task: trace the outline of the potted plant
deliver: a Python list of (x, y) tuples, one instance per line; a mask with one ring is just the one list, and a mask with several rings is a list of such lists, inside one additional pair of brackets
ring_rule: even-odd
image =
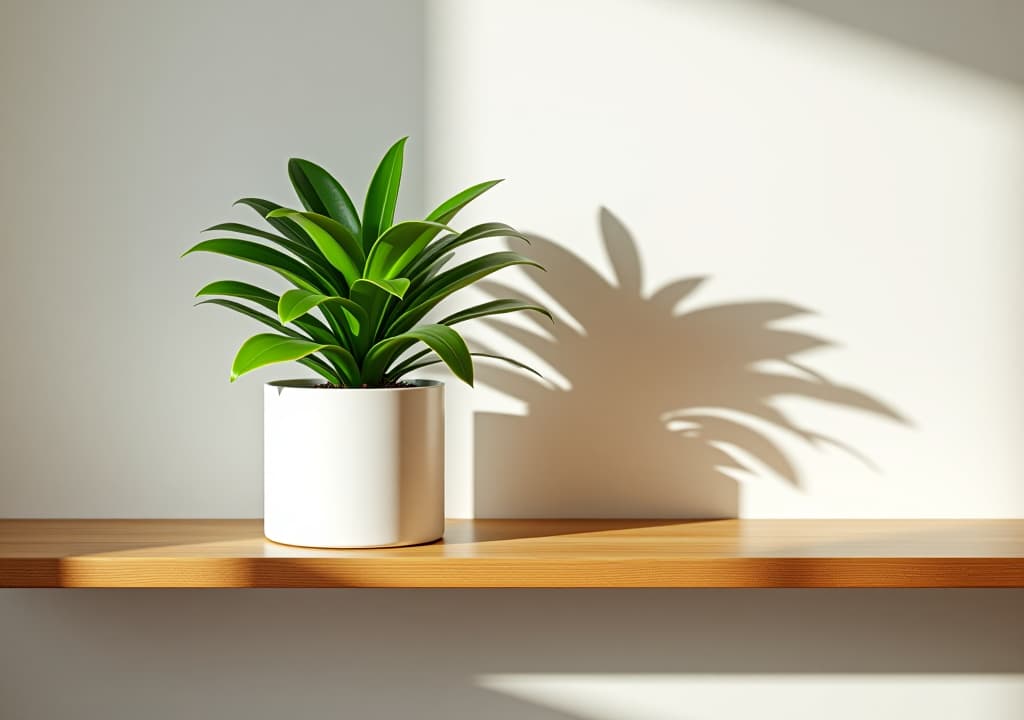
[(442, 382), (410, 379), (410, 372), (442, 362), (462, 381), (473, 385), (473, 356), (491, 357), (531, 370), (515, 360), (470, 351), (454, 325), (476, 318), (524, 310), (551, 315), (540, 306), (511, 299), (491, 300), (429, 322), (426, 316), (447, 297), (498, 270), (515, 265), (539, 265), (519, 253), (504, 251), (464, 258), (447, 268), (458, 248), (488, 237), (527, 238), (509, 225), (492, 221), (458, 231), (449, 226), (461, 208), (501, 181), (486, 181), (458, 193), (420, 220), (393, 223), (403, 164), (404, 137), (388, 150), (370, 181), (361, 216), (341, 184), (322, 167), (300, 158), (288, 161), (289, 177), (304, 211), (253, 198), (238, 200), (267, 220), (269, 231), (230, 221), (207, 229), (246, 237), (218, 237), (200, 242), (185, 253), (210, 252), (261, 265), (279, 274), (294, 287), (280, 295), (247, 283), (231, 280), (214, 281), (197, 291), (202, 303), (219, 305), (251, 317), (273, 330), (247, 339), (234, 358), (230, 380), (269, 364), (296, 361), (321, 378), (272, 382), (264, 386), (265, 536), (281, 543), (323, 547), (372, 547), (405, 545), (434, 541), (443, 535), (444, 418)]

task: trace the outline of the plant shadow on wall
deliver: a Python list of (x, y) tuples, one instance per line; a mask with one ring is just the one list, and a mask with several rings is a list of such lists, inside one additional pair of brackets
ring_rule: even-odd
[[(475, 419), (475, 512), (477, 516), (568, 517), (733, 517), (739, 513), (739, 487), (735, 472), (770, 473), (799, 489), (800, 475), (779, 441), (781, 433), (814, 446), (836, 446), (869, 465), (871, 461), (837, 439), (796, 423), (775, 405), (779, 397), (794, 396), (867, 413), (901, 423), (906, 421), (894, 409), (863, 391), (838, 384), (802, 364), (803, 355), (831, 344), (820, 338), (778, 324), (810, 311), (784, 301), (755, 301), (688, 307), (684, 305), (708, 277), (687, 277), (668, 283), (645, 297), (642, 288), (642, 266), (636, 244), (624, 225), (605, 208), (600, 213), (603, 241), (616, 278), (611, 285), (585, 261), (549, 240), (531, 235), (533, 255), (549, 272), (529, 273), (531, 280), (575, 319), (578, 328), (556, 313), (553, 326), (543, 317), (530, 318), (532, 330), (498, 320), (485, 321), (503, 337), (530, 350), (566, 378), (568, 389), (499, 367), (478, 367), (478, 381), (527, 404), (527, 416), (481, 413)], [(479, 285), (488, 294), (543, 302), (496, 281)]]

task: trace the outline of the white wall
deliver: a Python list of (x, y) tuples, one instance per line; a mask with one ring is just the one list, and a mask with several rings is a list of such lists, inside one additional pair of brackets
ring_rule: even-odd
[[(500, 215), (564, 246), (578, 259), (544, 247), (535, 251), (551, 267), (541, 283), (567, 311), (558, 346), (525, 336), (566, 391), (547, 391), (532, 383), (496, 377), (504, 395), (482, 392), (465, 401), (478, 411), (526, 413), (522, 418), (485, 414), (462, 421), (462, 450), (452, 462), (454, 484), (473, 488), (460, 498), (464, 514), (698, 515), (739, 510), (746, 516), (874, 517), (1019, 516), (1024, 512), (1024, 486), (1020, 481), (1024, 428), (1024, 249), (1024, 91), (1020, 83), (1024, 60), (1012, 52), (1007, 27), (1022, 28), (1024, 7), (1009, 3), (805, 2), (670, 0), (550, 2), (521, 0), (469, 3), (438, 2), (431, 16), (429, 110), (431, 187), (455, 187), (497, 173), (510, 179), (479, 205), (478, 217)], [(759, 412), (769, 448), (734, 425), (709, 427), (692, 440), (662, 430), (659, 413), (699, 405), (741, 420)], [(749, 360), (775, 361), (762, 371), (776, 373), (788, 352), (811, 346), (766, 328), (780, 326), (836, 343), (830, 348), (788, 355), (858, 395), (831, 386), (748, 372)], [(731, 498), (707, 439), (729, 441), (773, 464), (737, 475), (743, 482)], [(765, 424), (765, 398), (801, 429), (834, 437), (865, 456), (864, 462), (828, 446), (816, 448)], [(676, 311), (651, 295), (666, 283), (693, 276), (708, 278)], [(598, 226), (602, 206), (626, 227), (607, 221), (604, 235), (626, 277), (615, 283)], [(507, 333), (481, 333), (493, 347), (523, 354)], [(793, 304), (814, 314), (781, 319), (766, 301)], [(752, 304), (702, 314), (703, 308), (740, 302)], [(545, 297), (532, 281), (510, 283)], [(575, 318), (586, 338), (567, 326)]]
[[(207, 224), (247, 215), (228, 204), (241, 194), (288, 197), (285, 158), (301, 154), (324, 162), (358, 187), (387, 143), (410, 133), (405, 208), (412, 214), (467, 183), (498, 174), (510, 180), (480, 203), (478, 217), (500, 217), (558, 242), (535, 244), (567, 316), (558, 350), (543, 349), (559, 395), (492, 369), (481, 373), (494, 388), (450, 389), (450, 514), (671, 514), (741, 510), (745, 515), (1021, 516), (1024, 498), (1015, 481), (1021, 425), (1020, 341), (1022, 62), (1013, 45), (1021, 9), (1001, 3), (881, 3), (787, 2), (473, 3), (0, 1), (0, 251), (0, 297), (7, 324), (0, 369), (0, 516), (256, 516), (260, 514), (259, 383), (279, 369), (228, 386), (229, 358), (251, 327), (216, 308), (191, 309), (190, 294), (207, 280), (241, 275), (230, 261), (177, 257)], [(132, 717), (316, 718), (741, 718), (786, 709), (788, 718), (819, 717), (823, 695), (855, 715), (1016, 718), (1024, 706), (1024, 656), (1017, 591), (622, 591), (4, 591), (0, 593), (0, 719)], [(799, 426), (847, 441), (878, 466), (877, 473), (836, 450), (811, 448), (749, 416), (783, 381), (735, 370), (753, 353), (776, 359), (814, 342), (765, 326), (789, 302), (818, 312), (784, 325), (841, 344), (806, 360), (843, 387), (800, 385), (830, 402), (785, 401)], [(758, 305), (673, 319), (670, 299), (646, 297), (663, 282), (710, 275), (684, 309), (751, 300)], [(714, 469), (722, 457), (708, 438), (731, 440), (769, 464), (739, 487)], [(741, 424), (703, 417), (684, 434), (664, 430), (660, 411), (705, 405)], [(603, 227), (623, 288), (601, 284), (612, 270), (597, 227), (601, 205), (611, 209)], [(511, 274), (495, 280), (535, 293), (531, 281)], [(502, 333), (481, 329), (479, 339), (507, 347)], [(911, 422), (880, 417), (883, 404)]]

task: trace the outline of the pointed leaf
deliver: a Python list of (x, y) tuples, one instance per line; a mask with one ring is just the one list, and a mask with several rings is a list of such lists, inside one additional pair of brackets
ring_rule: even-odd
[(473, 371), (472, 360), (465, 342), (457, 332), (446, 326), (435, 324), (421, 326), (402, 334), (390, 337), (377, 343), (368, 352), (364, 361), (364, 377), (371, 381), (383, 377), (388, 366), (412, 342), (421, 341), (434, 351), (458, 378), (472, 386), (473, 382)]
[(283, 207), (271, 201), (258, 198), (243, 198), (236, 201), (234, 205), (244, 205), (251, 208), (283, 235), (294, 242), (299, 243), (315, 250), (315, 246), (311, 241), (294, 223), (286, 218), (273, 218), (267, 217), (270, 213)]
[(542, 379), (544, 379), (543, 375), (533, 368), (523, 363), (508, 357), (489, 353), (479, 352), (474, 352), (470, 354), (475, 357), (483, 357), (483, 358), (499, 360), (512, 365), (516, 367), (527, 371)]
[(458, 290), (467, 286), (498, 270), (515, 265), (526, 265), (543, 269), (538, 263), (517, 253), (506, 251), (502, 251), (478, 257), (441, 273), (425, 284), (405, 301), (408, 307), (388, 326), (388, 333), (403, 332), (414, 325), (442, 300)]
[(394, 296), (372, 282), (363, 280), (355, 282), (351, 290), (350, 299), (361, 307), (365, 312), (368, 320), (366, 329), (355, 338), (356, 352), (357, 357), (364, 358), (366, 353), (377, 339), (379, 331), (383, 325), (388, 307)]
[[(394, 382), (410, 372), (442, 362), (441, 358), (434, 356), (428, 356), (421, 360), (404, 363), (390, 372), (387, 377), (388, 382)], [(500, 360), (525, 370), (544, 380), (543, 375), (529, 366), (525, 364), (508, 357), (488, 353), (478, 352), (470, 352), (471, 357), (481, 357), (491, 359)]]
[(354, 375), (358, 378), (358, 373), (354, 360), (347, 350), (337, 345), (320, 344), (307, 340), (273, 334), (261, 334), (249, 338), (238, 351), (232, 367), (231, 378), (232, 382), (242, 375), (264, 366), (272, 364), (299, 360), (317, 352), (328, 351), (334, 356), (347, 359), (348, 370), (354, 371)]
[(270, 327), (283, 334), (296, 338), (314, 341), (310, 338), (305, 337), (296, 331), (286, 327), (273, 317), (265, 314), (255, 309), (234, 301), (220, 298), (212, 298), (195, 303), (197, 307), (201, 305), (215, 305), (231, 309), (239, 313), (247, 316)]
[(452, 314), (442, 319), (439, 323), (450, 326), (471, 319), (519, 311), (533, 311), (545, 315), (553, 322), (553, 318), (550, 312), (542, 306), (511, 299), (499, 299), (480, 304)]
[(356, 262), (357, 266), (362, 267), (365, 262), (365, 254), (357, 235), (353, 235), (346, 226), (331, 218), (323, 215), (311, 212), (299, 213), (307, 219), (315, 223), (331, 235)]
[[(494, 298), (501, 298), (514, 299), (530, 305), (544, 306), (541, 300), (531, 294), (497, 281), (489, 281), (485, 280), (474, 284), (474, 288)], [(526, 316), (533, 324), (540, 328), (549, 331), (555, 338), (561, 338), (577, 333), (572, 327), (554, 320), (553, 314), (548, 314), (549, 323), (545, 323), (535, 315), (531, 314)]]
[(362, 237), (363, 248), (368, 252), (380, 235), (392, 225), (403, 167), (404, 146), (407, 138), (402, 138), (388, 150), (377, 169), (370, 183), (366, 197), (363, 216)]
[(419, 256), (412, 261), (405, 274), (413, 280), (414, 284), (424, 276), (446, 255), (457, 248), (471, 242), (483, 239), (497, 237), (512, 237), (524, 240), (529, 244), (529, 238), (514, 228), (504, 223), (491, 222), (477, 225), (455, 235), (449, 235), (442, 238), (427, 247)]
[[(207, 285), (196, 294), (197, 297), (203, 296), (218, 295), (241, 298), (255, 302), (271, 311), (276, 312), (279, 305), (279, 297), (274, 294), (243, 282), (233, 281), (217, 281)], [(326, 325), (312, 315), (306, 315), (292, 320), (293, 323), (314, 340), (328, 344), (338, 342)], [(216, 304), (224, 304), (222, 301)], [(241, 306), (248, 310), (247, 306)]]
[(438, 223), (423, 221), (407, 221), (392, 226), (375, 242), (368, 255), (363, 273), (364, 277), (376, 279), (388, 279), (397, 277), (404, 267), (421, 253), (430, 241), (442, 230), (454, 232), (451, 228)]
[(497, 179), (477, 184), (461, 192), (444, 202), (428, 215), (426, 220), (445, 224), (451, 221), (458, 212), (473, 200), (503, 180)]
[(204, 229), (202, 232), (220, 231), (224, 231), (240, 233), (271, 240), (275, 242), (282, 238), (277, 235), (245, 224), (232, 222), (227, 222), (214, 225)]
[(341, 308), (352, 333), (358, 335), (361, 329), (367, 322), (367, 317), (364, 309), (350, 299), (334, 296), (328, 296), (299, 289), (288, 291), (281, 296), (278, 307), (278, 316), (282, 323), (291, 322), (315, 307), (327, 303)]
[(441, 257), (430, 266), (428, 270), (417, 277), (417, 282), (419, 286), (431, 280), (444, 269), (445, 266), (455, 258), (455, 252), (450, 252)]
[[(216, 298), (199, 302), (195, 305), (213, 304), (228, 308), (252, 318), (288, 336), (303, 339), (308, 339), (295, 331), (283, 326), (272, 317), (241, 304), (233, 301)], [(325, 361), (311, 355), (297, 361), (313, 370), (334, 384), (340, 384), (339, 376)]]
[(347, 283), (334, 267), (327, 262), (312, 243), (297, 226), (292, 226), (295, 232), (302, 236), (301, 242), (288, 237), (265, 231), (238, 223), (228, 222), (212, 226), (202, 231), (225, 230), (245, 234), (269, 240), (289, 251), (296, 257), (307, 265), (326, 281), (333, 290), (340, 293), (347, 290)]
[(289, 177), (296, 192), (304, 207), (311, 212), (332, 218), (344, 226), (352, 236), (358, 238), (360, 234), (360, 223), (356, 209), (347, 193), (339, 182), (323, 168), (307, 160), (292, 158), (288, 164)]
[(209, 283), (196, 293), (196, 297), (218, 295), (243, 298), (257, 303), (272, 310), (276, 309), (278, 301), (277, 295), (258, 287), (244, 282), (223, 280)]
[(362, 278), (353, 283), (353, 291), (357, 287), (363, 285), (372, 285), (400, 299), (403, 297), (409, 286), (409, 280), (405, 278), (386, 279)]
[(315, 272), (299, 261), (281, 252), (254, 242), (232, 238), (218, 238), (200, 242), (185, 252), (182, 256), (197, 252), (210, 252), (240, 259), (270, 268), (298, 286), (313, 291), (324, 289), (318, 286), (323, 283), (322, 278), (318, 278)]
[(312, 370), (322, 376), (331, 384), (337, 386), (344, 386), (345, 384), (338, 373), (322, 360), (312, 355), (295, 361)]
[[(331, 219), (321, 216), (312, 218), (310, 213), (301, 213), (283, 207), (270, 213), (267, 219), (285, 217), (294, 222), (303, 230), (333, 267), (340, 271), (349, 285), (360, 277), (360, 257), (354, 254), (358, 248), (353, 238), (351, 244), (345, 241), (339, 241), (324, 225)], [(334, 226), (342, 238), (352, 238), (340, 223), (335, 222)]]

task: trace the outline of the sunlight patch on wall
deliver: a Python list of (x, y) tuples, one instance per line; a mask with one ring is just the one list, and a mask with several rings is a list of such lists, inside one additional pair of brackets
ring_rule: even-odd
[(1024, 678), (1016, 675), (739, 675), (719, 676), (629, 675), (557, 675), (483, 675), (476, 680), (481, 687), (582, 720), (713, 720), (724, 717), (756, 717), (762, 720), (817, 720), (826, 716), (832, 720), (899, 720), (920, 716), (922, 707), (942, 708), (942, 717), (952, 719), (1017, 720), (1024, 697)]
[[(845, 408), (790, 397), (775, 401), (781, 412), (864, 453), (870, 464), (791, 441), (780, 447), (807, 482), (802, 493), (773, 482), (746, 482), (738, 505), (745, 516), (833, 517), (1005, 516), (1024, 513), (1024, 494), (1018, 481), (1024, 425), (1021, 312), (1024, 307), (1024, 216), (1019, 203), (1024, 167), (1024, 90), (1018, 85), (891, 40), (772, 3), (680, 0), (461, 3), (435, 0), (428, 15), (428, 197), (439, 197), (496, 173), (507, 178), (463, 222), (497, 218), (539, 234), (572, 253), (612, 286), (619, 280), (597, 212), (605, 206), (628, 227), (639, 259), (635, 304), (619, 304), (612, 320), (583, 322), (588, 336), (628, 344), (632, 328), (644, 344), (622, 348), (610, 341), (579, 343), (581, 358), (534, 353), (539, 367), (578, 385), (564, 365), (647, 397), (685, 380), (699, 386), (726, 382), (717, 376), (685, 377), (649, 361), (670, 346), (714, 356), (742, 337), (723, 332), (714, 345), (658, 336), (648, 299), (656, 289), (686, 278), (706, 278), (676, 311), (707, 305), (761, 301), (791, 303), (811, 310), (792, 326), (836, 344), (801, 361), (811, 370), (887, 403), (908, 421), (900, 426)], [(613, 416), (626, 400), (590, 391), (570, 395), (578, 417), (595, 417), (627, 447), (646, 448), (631, 418)], [(588, 509), (597, 512), (685, 513), (691, 497), (651, 494), (625, 506), (598, 482), (589, 486)], [(500, 281), (543, 299), (587, 304), (590, 288), (552, 270), (543, 289), (517, 271), (500, 276)], [(498, 392), (483, 383), (471, 400), (478, 413), (527, 412), (534, 393)], [(452, 461), (449, 486), (479, 481), (480, 463)], [(499, 352), (529, 357), (515, 340), (489, 329), (480, 333)], [(542, 494), (516, 506), (561, 509)], [(508, 423), (502, 430), (506, 444), (527, 446)], [(468, 453), (474, 438), (462, 438), (452, 453)], [(460, 515), (480, 511), (478, 507), (448, 508)], [(929, 23), (953, 22), (936, 11)], [(636, 463), (635, 473), (646, 472), (649, 458)], [(517, 319), (513, 336), (531, 325)]]

